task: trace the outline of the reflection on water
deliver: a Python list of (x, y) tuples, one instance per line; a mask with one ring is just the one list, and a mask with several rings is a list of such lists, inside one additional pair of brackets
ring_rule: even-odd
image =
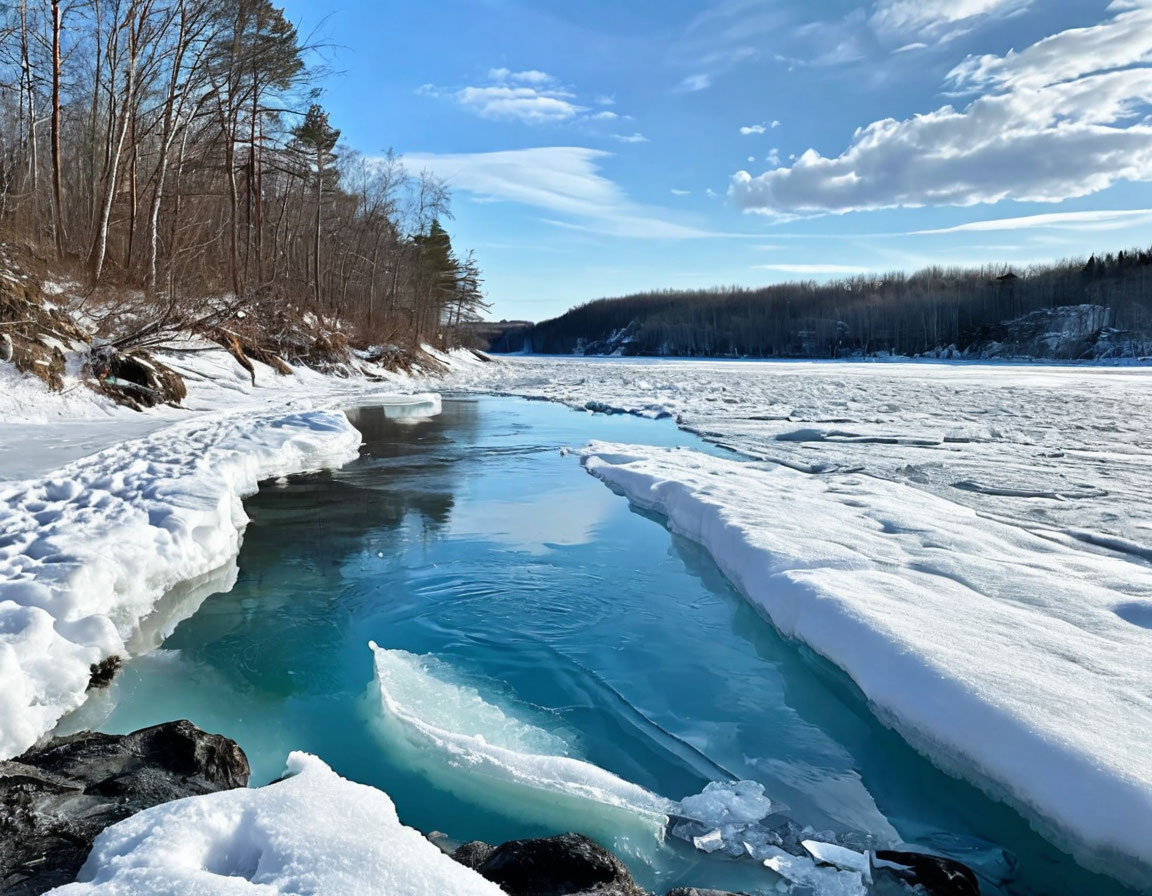
[[(559, 450), (595, 439), (704, 447), (668, 423), (581, 414), (553, 405), (487, 398), (445, 402), (441, 416), (404, 423), (368, 408), (349, 413), (366, 438), (361, 459), (343, 470), (270, 483), (246, 504), (250, 517), (234, 589), (209, 599), (166, 640), (163, 649), (130, 664), (111, 688), (68, 723), (74, 727), (92, 718), (113, 732), (180, 717), (236, 738), (250, 755), (257, 784), (277, 777), (291, 749), (315, 751), (343, 775), (388, 790), (406, 823), (461, 839), (503, 840), (581, 827), (578, 809), (566, 824), (507, 798), (505, 789), (461, 786), (459, 756), (431, 745), (414, 754), (380, 741), (381, 700), (368, 643), (434, 658), (496, 711), (566, 745), (569, 754), (662, 797), (680, 800), (711, 781), (733, 777), (757, 780), (800, 821), (822, 829), (867, 831), (880, 839), (942, 843), (952, 849), (987, 841), (1003, 845), (1020, 856), (1020, 875), (1012, 893), (1118, 894), (1124, 891), (1081, 870), (1030, 832), (1016, 815), (939, 772), (875, 720), (850, 681), (806, 650), (784, 641), (737, 596), (701, 549), (669, 534), (659, 521), (634, 511)], [(628, 853), (640, 881), (661, 891), (677, 884), (744, 887), (775, 885), (767, 870), (705, 857), (674, 844), (658, 849), (636, 842)]]

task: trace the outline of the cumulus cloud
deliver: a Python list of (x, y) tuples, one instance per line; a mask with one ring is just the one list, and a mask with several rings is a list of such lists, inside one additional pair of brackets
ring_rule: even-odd
[(549, 222), (565, 227), (619, 237), (666, 239), (684, 239), (731, 236), (676, 222), (668, 211), (641, 205), (631, 200), (617, 184), (600, 173), (598, 164), (612, 154), (605, 151), (581, 147), (541, 147), (528, 149), (466, 154), (409, 154), (404, 161), (415, 169), (426, 170), (441, 178), (453, 189), (463, 191), (482, 201), (519, 203), (570, 219)]
[[(1112, 5), (1113, 17), (1094, 27), (1061, 32), (1018, 53), (968, 60), (949, 75), (950, 85), (985, 90), (964, 108), (949, 106), (905, 120), (887, 119), (859, 128), (845, 151), (832, 159), (810, 149), (788, 166), (753, 177), (743, 170), (732, 176), (729, 194), (745, 210), (774, 214), (838, 213), (900, 206), (945, 205), (967, 206), (1009, 200), (1056, 202), (1095, 193), (1121, 181), (1152, 181), (1152, 122), (1140, 115), (1152, 101), (1152, 68), (1132, 65), (1152, 55), (1152, 0)], [(1114, 62), (1102, 66), (1106, 53)]]
[(766, 125), (758, 124), (759, 125), (744, 126), (740, 127), (739, 131), (741, 135), (758, 135), (766, 133), (767, 129)]
[(641, 133), (637, 132), (630, 135), (622, 135), (618, 134), (612, 135), (612, 140), (613, 139), (619, 142), (633, 144), (650, 142), (648, 138)]

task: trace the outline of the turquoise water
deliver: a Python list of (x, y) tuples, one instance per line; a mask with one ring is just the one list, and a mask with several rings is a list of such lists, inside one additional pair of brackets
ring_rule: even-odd
[[(366, 438), (362, 458), (342, 470), (269, 483), (246, 504), (250, 517), (234, 588), (210, 598), (154, 652), (129, 664), (108, 692), (95, 698), (70, 725), (93, 722), (114, 733), (180, 717), (237, 739), (251, 758), (255, 785), (276, 779), (293, 748), (316, 753), (346, 777), (386, 789), (406, 823), (456, 839), (503, 840), (583, 828), (606, 840), (618, 824), (616, 843), (643, 884), (663, 890), (680, 884), (773, 888), (776, 878), (751, 863), (704, 856), (685, 845), (656, 846), (643, 832), (578, 800), (532, 799), (501, 775), (482, 777), (450, 750), (440, 751), (385, 715), (373, 675), (372, 640), (389, 651), (404, 676), (405, 700), (443, 725), (445, 713), (461, 713), (460, 730), (512, 719), (500, 736), (523, 752), (567, 752), (662, 797), (681, 800), (714, 780), (754, 779), (802, 825), (931, 845), (979, 865), (1005, 847), (1019, 858), (1016, 881), (984, 892), (1078, 896), (1126, 891), (1083, 870), (1031, 832), (1017, 815), (933, 767), (875, 720), (851, 681), (804, 648), (780, 638), (730, 587), (707, 556), (582, 472), (577, 456), (560, 451), (596, 439), (710, 448), (667, 422), (589, 415), (548, 404), (500, 398), (446, 400), (442, 416), (414, 423), (392, 420), (370, 407), (349, 413)], [(446, 684), (449, 696), (433, 706), (419, 704), (421, 674)]]

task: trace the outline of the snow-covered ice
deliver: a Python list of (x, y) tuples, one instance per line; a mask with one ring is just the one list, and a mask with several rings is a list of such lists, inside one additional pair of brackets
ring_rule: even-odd
[(695, 451), (592, 443), (585, 451), (586, 468), (638, 506), (666, 515), (671, 529), (703, 545), (734, 584), (786, 635), (802, 640), (848, 673), (882, 715), (939, 763), (970, 778), (1011, 803), (1057, 841), (1068, 845), (1088, 864), (1140, 881), (1152, 866), (1152, 779), (1147, 743), (1152, 726), (1152, 640), (1147, 629), (1129, 622), (1118, 608), (1152, 600), (1152, 570), (1123, 554), (1092, 553), (1046, 538), (903, 483), (857, 473), (813, 476), (785, 467), (712, 457)]
[(342, 779), (317, 757), (295, 752), (288, 758), (287, 779), (256, 789), (240, 789), (184, 799), (145, 810), (101, 833), (77, 882), (50, 891), (61, 896), (253, 896), (328, 894), (332, 896), (445, 896), (503, 896), (500, 888), (445, 855), (419, 832), (400, 823), (393, 802), (381, 791)]

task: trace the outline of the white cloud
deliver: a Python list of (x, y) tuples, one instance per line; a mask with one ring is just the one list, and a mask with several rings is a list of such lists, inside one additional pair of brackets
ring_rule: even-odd
[(783, 264), (766, 264), (754, 265), (752, 269), (804, 275), (846, 275), (867, 273), (870, 269), (862, 267), (831, 264)]
[(771, 123), (770, 127), (774, 129), (780, 127), (782, 123), (778, 120), (773, 120)]
[(649, 142), (649, 139), (641, 133), (638, 132), (631, 135), (612, 135), (612, 139), (625, 143), (633, 144)]
[(1110, 9), (1116, 13), (1112, 18), (1091, 27), (1072, 29), (1050, 36), (1019, 52), (1012, 51), (1002, 57), (989, 55), (969, 57), (949, 73), (947, 81), (957, 89), (1010, 89), (1037, 88), (1082, 77), (1089, 74), (1126, 68), (1130, 66), (1152, 62), (1152, 2), (1141, 0), (1137, 3), (1112, 4)]
[(690, 195), (691, 191), (680, 189), (673, 188), (669, 191), (676, 196), (683, 196)]
[(484, 87), (465, 87), (452, 94), (459, 106), (480, 117), (497, 120), (518, 120), (530, 123), (557, 123), (571, 120), (587, 109), (574, 103), (572, 95), (563, 91), (542, 91), (532, 87), (519, 87), (495, 85)]
[(1066, 212), (977, 221), (946, 228), (913, 231), (911, 235), (928, 235), (970, 232), (1010, 231), (1041, 228), (1087, 230), (1105, 230), (1120, 229), (1152, 221), (1152, 209), (1133, 209)]
[(755, 125), (739, 127), (739, 131), (741, 135), (760, 135), (765, 133), (768, 129), (766, 125), (760, 124)]
[(683, 92), (696, 92), (704, 90), (710, 87), (712, 83), (712, 78), (710, 74), (705, 73), (688, 76), (678, 85), (677, 90)]
[(733, 174), (729, 194), (744, 209), (771, 214), (834, 213), (902, 206), (943, 205), (967, 206), (1004, 200), (1056, 202), (1097, 192), (1118, 182), (1152, 180), (1152, 121), (1138, 117), (1152, 101), (1152, 67), (1099, 69), (1106, 53), (1123, 65), (1152, 57), (1152, 0), (1141, 0), (1140, 8), (1112, 6), (1114, 17), (1092, 28), (1064, 31), (1018, 53), (966, 61), (949, 76), (949, 83), (989, 89), (962, 109), (949, 106), (905, 120), (885, 119), (858, 129), (844, 153), (830, 159), (810, 149), (788, 166), (753, 177), (744, 171)]
[(747, 158), (747, 162), (751, 164), (755, 163), (756, 159), (754, 156), (750, 156), (748, 157)]
[(605, 151), (581, 147), (542, 147), (529, 149), (467, 154), (413, 154), (405, 156), (405, 162), (415, 170), (426, 170), (444, 180), (450, 188), (466, 192), (483, 200), (515, 202), (573, 219), (550, 221), (558, 226), (617, 237), (680, 239), (733, 236), (709, 231), (672, 220), (670, 213), (662, 209), (645, 207), (630, 200), (617, 184), (599, 173), (599, 163), (612, 154)]
[(494, 68), (489, 70), (488, 75), (489, 80), (496, 81), (510, 81), (523, 84), (538, 85), (545, 85), (555, 83), (555, 78), (547, 73), (537, 70), (529, 70), (514, 72), (507, 68)]
[(774, 168), (780, 167), (781, 163), (781, 157), (777, 148), (772, 148), (769, 153), (765, 158), (765, 161)]
[(1031, 5), (1032, 0), (878, 0), (869, 22), (880, 35), (949, 36), (948, 32), (957, 27), (981, 18), (994, 15), (1005, 15), (1017, 12)]
[[(581, 103), (572, 91), (560, 85), (552, 75), (538, 70), (513, 71), (507, 68), (493, 68), (488, 71), (489, 84), (451, 88), (443, 88), (427, 83), (417, 90), (418, 94), (448, 99), (466, 111), (488, 120), (519, 121), (532, 125), (562, 124), (578, 120), (589, 121), (610, 121), (628, 117), (606, 109), (594, 112), (588, 106)], [(596, 102), (603, 104), (606, 98), (601, 96)]]

